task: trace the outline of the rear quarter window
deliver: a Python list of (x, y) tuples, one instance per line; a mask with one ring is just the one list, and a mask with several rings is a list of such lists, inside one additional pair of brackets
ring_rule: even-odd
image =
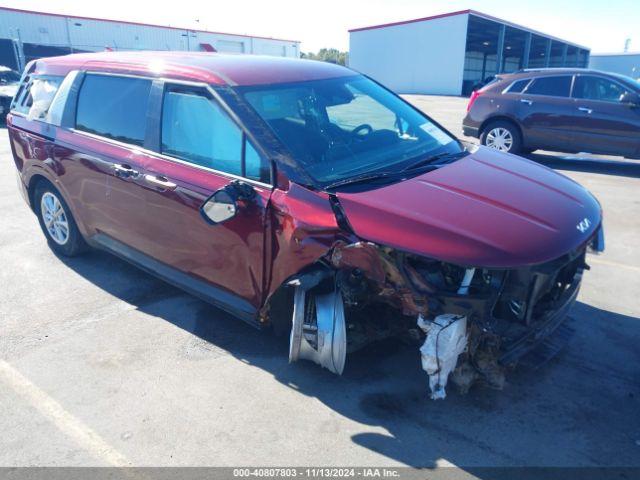
[(525, 91), (526, 94), (537, 95), (542, 95), (560, 97), (569, 97), (571, 86), (572, 76), (551, 76), (549, 77), (543, 77), (535, 78)]
[(27, 76), (24, 80), (17, 92), (10, 110), (26, 115), (29, 120), (45, 120), (52, 102), (62, 82), (64, 77), (50, 76)]
[(105, 75), (87, 74), (82, 84), (78, 98), (76, 121), (76, 129), (126, 143), (143, 146), (145, 137), (147, 105), (152, 80), (136, 78)]
[(529, 83), (530, 83), (531, 79), (525, 79), (521, 80), (518, 80), (514, 82), (509, 86), (505, 89), (504, 93), (521, 93)]

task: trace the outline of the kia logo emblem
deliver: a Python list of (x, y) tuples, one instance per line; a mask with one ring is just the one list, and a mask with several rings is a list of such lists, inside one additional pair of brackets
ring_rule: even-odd
[(583, 220), (578, 223), (576, 227), (580, 232), (585, 233), (589, 228), (591, 224), (590, 220), (588, 218), (584, 218)]

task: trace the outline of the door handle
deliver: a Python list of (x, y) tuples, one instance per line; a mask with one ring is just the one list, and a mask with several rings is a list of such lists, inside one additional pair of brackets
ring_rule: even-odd
[(524, 103), (528, 105), (532, 105), (533, 102), (531, 100), (527, 99), (523, 99), (525, 98), (519, 100), (521, 101), (519, 102)]
[(170, 181), (165, 177), (161, 175), (156, 175), (144, 174), (144, 180), (151, 185), (167, 190), (173, 190), (177, 188), (177, 184)]
[(139, 176), (139, 172), (135, 170), (130, 166), (125, 164), (114, 164), (113, 166), (116, 176), (122, 178), (135, 178)]
[(584, 112), (588, 114), (590, 114), (594, 111), (592, 109), (585, 107), (578, 107), (578, 110)]

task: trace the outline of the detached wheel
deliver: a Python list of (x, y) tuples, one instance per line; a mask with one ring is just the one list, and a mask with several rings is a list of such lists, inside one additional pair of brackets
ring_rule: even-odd
[(507, 153), (519, 153), (522, 149), (522, 140), (521, 135), (517, 127), (512, 123), (504, 121), (495, 121), (487, 125), (484, 129), (480, 138), (482, 145)]
[(43, 231), (51, 249), (62, 255), (71, 257), (79, 254), (86, 250), (86, 244), (66, 203), (57, 189), (47, 182), (42, 182), (36, 186), (34, 197), (34, 203), (40, 226)]

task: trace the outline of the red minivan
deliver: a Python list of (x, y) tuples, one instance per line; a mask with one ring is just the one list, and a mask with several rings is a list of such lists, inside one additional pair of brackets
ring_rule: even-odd
[(448, 378), (464, 391), (478, 380), (500, 388), (506, 370), (531, 350), (557, 344), (547, 339), (553, 331), (568, 329), (563, 323), (578, 294), (587, 248), (603, 249), (601, 209), (594, 197), (577, 183), (536, 163), (488, 148), (465, 145), (429, 117), (371, 79), (343, 67), (323, 62), (268, 57), (177, 52), (102, 52), (44, 59), (28, 63), (8, 118), (9, 135), (22, 193), (39, 221), (51, 248), (61, 255), (76, 255), (91, 247), (107, 250), (257, 326), (291, 334), (289, 360), (308, 359), (341, 374), (347, 353), (382, 338), (405, 335), (421, 342), (422, 365), (428, 374), (432, 398), (443, 398)]

